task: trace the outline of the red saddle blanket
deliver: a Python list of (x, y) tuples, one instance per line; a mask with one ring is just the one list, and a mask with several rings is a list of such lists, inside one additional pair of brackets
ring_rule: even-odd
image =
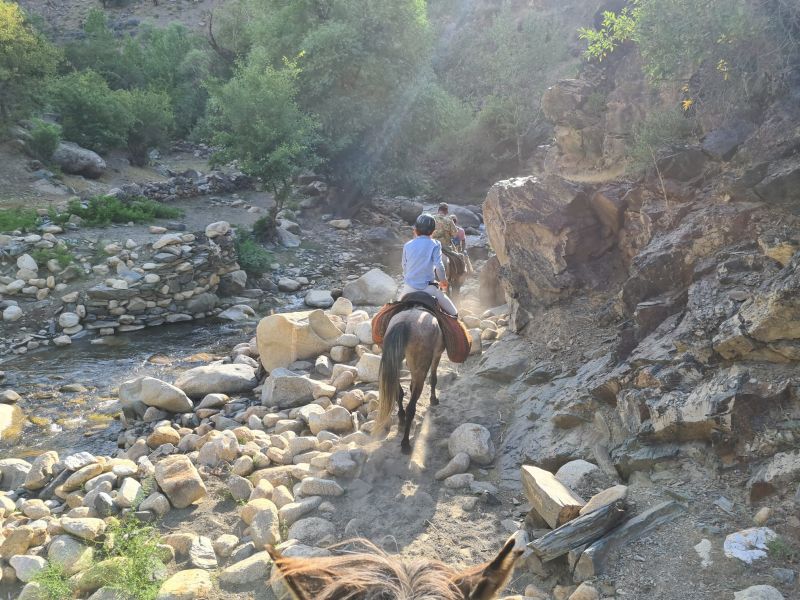
[(443, 312), (434, 298), (425, 292), (420, 292), (403, 297), (400, 301), (385, 304), (372, 319), (372, 332), (374, 343), (382, 344), (387, 329), (392, 318), (399, 313), (414, 308), (422, 308), (428, 311), (436, 317), (442, 331), (445, 347), (450, 361), (454, 363), (464, 363), (469, 356), (472, 344), (471, 336), (463, 323), (456, 318), (450, 316)]

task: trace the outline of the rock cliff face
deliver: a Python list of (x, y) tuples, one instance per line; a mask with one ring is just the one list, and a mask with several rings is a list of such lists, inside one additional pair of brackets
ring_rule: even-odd
[[(723, 463), (747, 466), (756, 481), (761, 463), (796, 444), (793, 431), (780, 423), (800, 417), (800, 384), (794, 374), (800, 357), (800, 242), (797, 212), (800, 186), (800, 116), (796, 101), (800, 85), (767, 106), (759, 123), (734, 119), (706, 132), (697, 144), (677, 148), (658, 161), (658, 173), (636, 180), (621, 180), (600, 184), (575, 183), (553, 173), (497, 182), (483, 204), (486, 228), (499, 265), (497, 273), (511, 308), (511, 325), (536, 348), (509, 381), (508, 393), (517, 398), (504, 452), (510, 478), (519, 460), (551, 469), (578, 458), (612, 466), (623, 475), (681, 456), (706, 454)], [(629, 74), (631, 57), (624, 57), (612, 72), (559, 82), (544, 96), (543, 111), (554, 123), (558, 172), (575, 172), (578, 168), (618, 168), (632, 123), (665, 98), (650, 99)], [(560, 373), (557, 360), (542, 362), (542, 351), (574, 361), (574, 369)], [(601, 331), (609, 345), (600, 349), (579, 339)], [(584, 349), (577, 361), (558, 342), (569, 335), (573, 354)], [(553, 316), (568, 311), (581, 328)], [(505, 346), (502, 358), (485, 355), (483, 361), (504, 360), (512, 353)]]

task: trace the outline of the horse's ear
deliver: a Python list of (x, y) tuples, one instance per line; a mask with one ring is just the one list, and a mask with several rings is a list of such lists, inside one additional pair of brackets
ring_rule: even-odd
[(504, 588), (512, 574), (516, 560), (524, 553), (524, 539), (515, 535), (508, 539), (496, 557), (490, 562), (482, 567), (469, 571), (456, 578), (455, 582), (464, 595), (465, 600), (492, 600)]
[[(288, 592), (292, 600), (313, 600), (313, 596), (308, 591), (304, 589), (298, 577), (290, 575), (285, 571), (286, 559), (273, 546), (269, 545), (265, 548), (272, 560), (274, 567), (278, 572), (272, 574), (273, 590), (275, 592), (275, 582), (283, 583), (286, 591)], [(283, 597), (276, 591), (275, 593), (279, 596), (280, 600), (286, 600), (284, 592)]]

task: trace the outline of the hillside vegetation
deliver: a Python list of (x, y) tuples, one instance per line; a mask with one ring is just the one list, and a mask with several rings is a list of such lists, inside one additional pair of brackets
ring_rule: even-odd
[[(359, 0), (288, 2), (281, 0), (232, 0), (216, 8), (204, 33), (176, 23), (161, 29), (143, 23), (135, 37), (122, 35), (107, 20), (120, 2), (90, 11), (79, 34), (56, 46), (39, 29), (40, 19), (26, 16), (15, 2), (2, 0), (3, 44), (0, 53), (0, 112), (5, 123), (55, 112), (64, 138), (100, 152), (123, 147), (135, 164), (145, 164), (148, 150), (175, 138), (191, 137), (216, 144), (220, 161), (237, 160), (278, 194), (296, 174), (313, 168), (325, 175), (338, 193), (337, 206), (355, 206), (375, 192), (463, 194), (478, 196), (496, 179), (525, 173), (539, 146), (550, 141), (554, 132), (542, 113), (542, 95), (557, 79), (595, 71), (599, 77), (622, 57), (634, 55), (652, 101), (627, 124), (626, 153), (635, 169), (648, 166), (659, 145), (699, 134), (733, 116), (748, 116), (789, 81), (798, 57), (799, 6), (787, 0), (632, 0), (628, 3), (538, 3), (536, 9), (519, 2), (467, 3), (451, 0)], [(588, 100), (596, 112), (605, 112), (607, 100), (600, 91)], [(252, 126), (259, 133), (246, 141), (243, 132)]]

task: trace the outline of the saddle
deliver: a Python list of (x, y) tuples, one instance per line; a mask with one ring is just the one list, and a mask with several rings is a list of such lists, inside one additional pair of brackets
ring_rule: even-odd
[(454, 363), (464, 363), (469, 356), (472, 344), (472, 338), (462, 322), (442, 311), (434, 297), (424, 292), (416, 292), (406, 295), (398, 301), (384, 305), (372, 319), (372, 332), (374, 343), (382, 344), (387, 329), (392, 318), (399, 313), (414, 308), (420, 308), (429, 312), (436, 318), (440, 326), (449, 360)]

